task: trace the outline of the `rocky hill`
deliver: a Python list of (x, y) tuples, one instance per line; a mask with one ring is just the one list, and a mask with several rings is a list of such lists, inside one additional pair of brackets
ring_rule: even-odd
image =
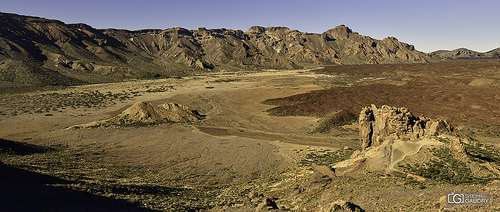
[(65, 85), (115, 81), (130, 78), (156, 78), (188, 75), (197, 72), (225, 70), (291, 69), (310, 64), (346, 64), (427, 62), (429, 58), (426, 54), (415, 50), (413, 46), (399, 41), (392, 37), (380, 40), (361, 35), (342, 25), (319, 34), (301, 32), (284, 27), (266, 27), (255, 26), (246, 31), (227, 29), (207, 29), (189, 30), (181, 28), (174, 28), (163, 30), (153, 29), (133, 31), (112, 29), (96, 29), (84, 24), (66, 24), (60, 21), (12, 14), (0, 13), (0, 87), (24, 86)]
[(488, 147), (456, 130), (451, 124), (443, 120), (415, 116), (406, 108), (391, 107), (386, 105), (379, 107), (372, 105), (362, 109), (359, 118), (359, 133), (362, 150), (355, 152), (349, 159), (334, 165), (336, 173), (341, 175), (363, 170), (380, 170), (401, 172), (417, 180), (424, 181), (429, 178), (435, 180), (444, 181), (455, 184), (469, 183), (482, 181), (487, 182), (497, 178), (499, 173), (497, 159), (490, 151), (498, 151), (493, 147)]
[(67, 128), (72, 129), (110, 127), (144, 126), (166, 123), (184, 123), (198, 121), (204, 117), (195, 110), (191, 110), (185, 106), (172, 103), (157, 105), (145, 102), (137, 102), (130, 107), (119, 114), (110, 118), (81, 125), (77, 125)]
[(397, 108), (384, 105), (379, 108), (372, 104), (371, 106), (365, 107), (361, 110), (359, 118), (361, 147), (365, 149), (371, 146), (378, 146), (387, 140), (391, 140), (398, 139), (403, 141), (424, 139), (444, 133), (452, 134), (453, 128), (446, 120), (436, 120), (424, 117), (416, 117), (406, 108)]
[(471, 59), (490, 58), (499, 58), (500, 56), (500, 48), (495, 49), (487, 52), (482, 53), (464, 48), (458, 48), (460, 49), (450, 50), (439, 50), (428, 54), (431, 58), (442, 59)]

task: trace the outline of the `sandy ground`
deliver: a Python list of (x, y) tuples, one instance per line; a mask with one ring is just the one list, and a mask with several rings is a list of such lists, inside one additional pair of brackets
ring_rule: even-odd
[[(396, 74), (383, 72), (383, 79), (378, 79), (369, 69), (365, 75), (362, 70), (354, 76), (340, 72), (334, 76), (329, 72), (315, 74), (306, 70), (270, 71), (243, 74), (229, 73), (218, 73), (175, 79), (148, 80), (78, 86), (61, 90), (15, 94), (0, 94), (0, 138), (4, 143), (17, 142), (51, 149), (31, 154), (18, 153), (0, 158), (5, 166), (4, 173), (14, 173), (20, 179), (3, 179), (0, 174), (0, 189), (12, 192), (0, 194), (0, 199), (7, 203), (0, 210), (27, 210), (53, 207), (50, 202), (57, 200), (60, 210), (89, 209), (88, 205), (94, 203), (103, 211), (112, 207), (118, 210), (140, 211), (145, 208), (159, 210), (203, 210), (236, 206), (251, 210), (267, 195), (279, 196), (278, 204), (293, 208), (308, 203), (313, 198), (327, 205), (338, 199), (355, 202), (365, 209), (378, 211), (417, 207), (421, 210), (439, 209), (440, 198), (445, 192), (455, 189), (469, 190), (500, 189), (498, 182), (492, 186), (444, 185), (434, 182), (424, 184), (407, 180), (405, 177), (388, 175), (384, 173), (371, 173), (355, 178), (339, 178), (329, 184), (306, 181), (312, 173), (309, 166), (312, 161), (330, 163), (338, 158), (333, 152), (343, 149), (347, 157), (359, 147), (356, 125), (325, 133), (307, 134), (319, 118), (312, 116), (270, 116), (267, 111), (280, 105), (266, 105), (261, 102), (270, 99), (291, 98), (301, 111), (316, 111), (323, 106), (334, 105), (331, 110), (342, 109), (343, 104), (350, 107), (365, 105), (365, 100), (378, 100), (373, 96), (364, 97), (365, 93), (389, 84), (400, 90), (424, 77), (420, 76), (402, 76), (397, 66)], [(139, 100), (158, 104), (172, 102), (187, 106), (200, 112), (206, 119), (193, 123), (169, 124), (141, 127), (66, 130), (71, 126), (108, 118), (119, 113)], [(478, 132), (478, 138), (492, 144), (498, 144), (498, 137), (488, 135), (485, 130)], [(476, 89), (482, 75), (464, 82), (466, 77), (454, 79)], [(362, 91), (354, 97), (322, 89), (336, 87), (348, 93)], [(498, 75), (497, 63), (486, 67), (481, 73)], [(454, 76), (454, 72), (440, 78), (429, 77), (428, 83), (440, 82), (447, 76)], [(18, 202), (19, 197), (33, 202), (32, 207)], [(487, 81), (490, 91), (498, 91), (496, 84)], [(260, 195), (249, 200), (252, 192)], [(492, 117), (496, 117), (498, 111), (492, 111)], [(82, 202), (75, 206), (75, 198)], [(317, 97), (318, 101), (306, 102)], [(357, 83), (362, 86), (348, 87)], [(328, 104), (321, 103), (326, 98)]]
[[(283, 97), (323, 88), (317, 84), (326, 83), (322, 79), (308, 75), (302, 76), (303, 70), (273, 71), (242, 75), (235, 74), (199, 76), (181, 79), (172, 79), (78, 86), (55, 92), (60, 93), (81, 93), (92, 91), (135, 94), (130, 98), (100, 107), (65, 107), (39, 113), (21, 113), (17, 115), (4, 115), (0, 117), (0, 138), (11, 141), (18, 141), (41, 146), (61, 146), (72, 154), (60, 158), (80, 167), (81, 171), (69, 170), (62, 165), (55, 175), (62, 178), (70, 178), (79, 176), (89, 182), (102, 182), (110, 179), (114, 182), (129, 184), (160, 183), (158, 184), (180, 187), (237, 185), (254, 180), (264, 179), (296, 168), (296, 164), (304, 155), (303, 150), (337, 150), (346, 146), (357, 147), (357, 143), (353, 138), (354, 132), (348, 131), (348, 136), (331, 134), (311, 135), (306, 133), (316, 123), (317, 117), (282, 117), (270, 116), (264, 111), (272, 107), (260, 103), (266, 99)], [(66, 130), (70, 126), (107, 118), (120, 112), (137, 101), (145, 101), (159, 104), (170, 102), (181, 104), (197, 110), (208, 117), (200, 122), (188, 124), (166, 124), (136, 128)], [(50, 95), (54, 92), (20, 94), (34, 98), (41, 95)], [(169, 86), (164, 92), (146, 92), (147, 89)], [(45, 166), (53, 166), (55, 158), (43, 158), (49, 161)], [(4, 104), (2, 110), (7, 112), (9, 105)], [(97, 167), (89, 163), (105, 164)], [(54, 176), (50, 171), (41, 171)], [(73, 160), (89, 161), (80, 163)], [(115, 167), (127, 167), (121, 169)]]
[[(324, 146), (339, 147), (334, 144), (323, 144), (328, 137), (320, 136), (312, 136), (305, 134), (316, 122), (316, 117), (282, 117), (270, 116), (264, 111), (273, 107), (261, 104), (265, 99), (282, 97), (324, 88), (317, 85), (321, 80), (310, 75), (301, 76), (302, 71), (293, 71), (267, 72), (244, 75), (219, 75), (191, 77), (184, 79), (172, 79), (149, 81), (139, 81), (119, 83), (79, 86), (55, 92), (60, 93), (94, 91), (118, 93), (126, 90), (139, 93), (139, 95), (103, 108), (79, 108), (75, 109), (67, 108), (63, 110), (44, 113), (22, 114), (14, 116), (4, 115), (0, 117), (0, 137), (15, 140), (21, 140), (36, 136), (42, 136), (50, 132), (53, 135), (78, 134), (79, 132), (62, 130), (70, 126), (107, 118), (120, 112), (139, 100), (158, 104), (162, 103), (173, 102), (184, 105), (197, 110), (203, 115), (207, 115), (206, 119), (189, 127), (195, 126), (199, 131), (190, 131), (190, 133), (204, 133), (214, 136), (224, 137), (231, 136), (254, 138), (268, 140), (279, 140), (286, 143), (317, 144)], [(143, 92), (148, 88), (163, 85), (173, 86), (173, 88), (165, 92), (151, 93)], [(220, 79), (227, 81), (216, 82)], [(30, 95), (40, 95), (40, 93)]]
[(480, 60), (478, 61), (461, 61), (421, 64), (392, 64), (332, 66), (314, 72), (324, 75), (328, 75), (342, 86), (266, 101), (271, 104), (276, 103), (281, 104), (270, 111), (291, 114), (307, 114), (320, 115), (338, 110), (347, 110), (354, 114), (359, 114), (361, 108), (371, 104), (379, 105), (388, 105), (408, 108), (413, 114), (418, 116), (422, 115), (435, 118), (443, 118), (450, 121), (457, 126), (462, 125), (479, 127), (485, 130), (500, 131), (500, 111), (498, 105), (500, 105), (500, 60)]

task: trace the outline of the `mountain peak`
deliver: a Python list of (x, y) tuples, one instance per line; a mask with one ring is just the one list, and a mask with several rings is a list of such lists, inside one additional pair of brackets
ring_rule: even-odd
[[(162, 30), (139, 30), (135, 31), (107, 29), (99, 30), (84, 24), (66, 24), (41, 18), (28, 18), (21, 16), (0, 14), (0, 33), (0, 64), (4, 64), (0, 69), (0, 85), (21, 82), (25, 85), (34, 84), (27, 81), (36, 78), (40, 81), (49, 82), (51, 78), (68, 79), (57, 84), (67, 84), (71, 82), (93, 83), (132, 78), (173, 77), (171, 76), (187, 75), (192, 71), (227, 70), (295, 69), (302, 67), (296, 64), (311, 64), (322, 65), (345, 64), (390, 63), (426, 62), (428, 57), (425, 53), (419, 52), (396, 40), (389, 42), (377, 40), (367, 36), (360, 35), (344, 25), (340, 25), (321, 34), (302, 32), (284, 27), (274, 27), (252, 26), (246, 33), (240, 30), (199, 28), (198, 30), (189, 30), (181, 27)], [(24, 64), (23, 71), (31, 73), (35, 76), (27, 80), (26, 75), (11, 73), (14, 68), (7, 70), (2, 67), (15, 67)], [(36, 61), (32, 64), (39, 69), (28, 68), (26, 61)]]
[(334, 30), (345, 31), (348, 33), (352, 33), (352, 30), (348, 27), (347, 26), (342, 24), (343, 25), (338, 25), (338, 26), (334, 28)]
[(325, 33), (331, 37), (335, 39), (348, 39), (353, 32), (350, 28), (344, 25), (340, 25), (332, 29), (326, 31)]

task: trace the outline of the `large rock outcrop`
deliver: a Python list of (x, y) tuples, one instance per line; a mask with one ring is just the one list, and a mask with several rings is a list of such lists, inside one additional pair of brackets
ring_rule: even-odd
[(436, 136), (440, 133), (452, 133), (453, 127), (445, 120), (434, 119), (423, 117), (416, 117), (405, 107), (400, 108), (384, 105), (379, 108), (372, 104), (371, 106), (365, 107), (361, 110), (359, 117), (359, 138), (361, 142), (361, 146), (363, 150), (369, 147), (381, 145), (384, 141), (391, 140), (403, 140), (403, 141), (424, 139), (432, 136)]
[[(354, 152), (350, 159), (337, 163), (333, 167), (338, 175), (343, 175), (360, 170), (399, 171), (398, 164), (403, 163), (420, 163), (434, 157), (429, 151), (422, 151), (422, 149), (437, 148), (441, 146), (445, 146), (455, 152), (455, 157), (460, 158), (465, 158), (465, 150), (463, 143), (467, 138), (455, 131), (453, 127), (445, 120), (434, 119), (414, 116), (408, 109), (403, 107), (399, 108), (385, 105), (378, 107), (372, 104), (371, 106), (365, 107), (361, 110), (359, 117), (359, 134), (362, 150)], [(445, 144), (438, 139), (438, 137), (445, 140)]]
[(86, 124), (73, 126), (69, 129), (89, 128), (108, 127), (137, 126), (152, 125), (166, 123), (181, 123), (198, 121), (204, 117), (197, 112), (198, 111), (192, 110), (185, 106), (173, 103), (169, 103), (160, 105), (156, 105), (145, 102), (137, 102), (121, 113), (108, 119), (93, 122)]

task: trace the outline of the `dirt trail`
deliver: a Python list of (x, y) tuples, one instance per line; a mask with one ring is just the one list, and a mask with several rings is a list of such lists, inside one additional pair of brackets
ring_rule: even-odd
[[(110, 164), (120, 167), (134, 167), (138, 170), (152, 170), (149, 172), (133, 171), (121, 177), (120, 182), (126, 183), (141, 182), (188, 183), (201, 184), (213, 182), (227, 183), (252, 179), (258, 176), (269, 176), (295, 167), (294, 163), (301, 157), (297, 150), (310, 146), (332, 150), (354, 145), (350, 137), (326, 135), (311, 135), (306, 133), (316, 121), (316, 117), (277, 117), (268, 115), (265, 111), (273, 106), (260, 104), (266, 99), (282, 97), (324, 88), (316, 84), (327, 83), (310, 76), (299, 76), (303, 71), (281, 71), (279, 72), (267, 72), (245, 75), (201, 76), (177, 80), (142, 81), (74, 87), (59, 92), (79, 92), (96, 89), (103, 93), (110, 92), (115, 93), (125, 91), (135, 96), (103, 108), (75, 109), (68, 108), (61, 111), (53, 111), (50, 117), (43, 113), (23, 114), (16, 116), (3, 116), (0, 122), (0, 137), (8, 140), (23, 141), (40, 145), (58, 145), (67, 146), (68, 151), (77, 151), (84, 146), (86, 151), (99, 151), (99, 163)], [(180, 124), (140, 127), (76, 130), (63, 130), (70, 126), (108, 118), (119, 113), (137, 101), (150, 102), (156, 104), (172, 102), (194, 109), (207, 117), (203, 120), (190, 124)], [(83, 175), (88, 178), (97, 180), (112, 169), (104, 170), (101, 168), (86, 170)], [(166, 86), (172, 86), (161, 92), (146, 92), (147, 90), (164, 88)]]
[(424, 139), (418, 141), (412, 142), (408, 142), (397, 140), (392, 144), (391, 162), (388, 166), (388, 169), (394, 171), (398, 171), (395, 167), (399, 162), (403, 161), (406, 157), (417, 154), (424, 146), (434, 146), (441, 145), (443, 144), (435, 140), (429, 139)]
[[(316, 117), (295, 116), (283, 117), (271, 116), (265, 111), (275, 106), (261, 104), (265, 99), (280, 98), (310, 92), (317, 98), (344, 105), (353, 100), (359, 106), (366, 100), (380, 98), (376, 96), (358, 95), (354, 100), (348, 90), (356, 87), (345, 88), (346, 94), (332, 92), (346, 98), (334, 98), (327, 92), (313, 90), (342, 86), (353, 85), (362, 80), (362, 88), (370, 85), (383, 89), (385, 85), (404, 86), (418, 79), (412, 76), (375, 80), (377, 76), (313, 75), (300, 70), (237, 75), (233, 73), (191, 77), (182, 79), (150, 80), (97, 85), (79, 86), (57, 91), (33, 93), (23, 97), (0, 94), (4, 100), (17, 100), (10, 104), (1, 102), (0, 111), (19, 110), (17, 115), (0, 115), (0, 138), (7, 141), (15, 141), (54, 148), (54, 150), (39, 154), (9, 156), (1, 161), (5, 165), (74, 182), (68, 185), (57, 185), (95, 195), (124, 200), (152, 209), (169, 211), (188, 210), (202, 210), (224, 206), (245, 204), (250, 192), (266, 195), (273, 192), (279, 196), (288, 188), (293, 196), (302, 192), (300, 185), (312, 173), (300, 162), (326, 161), (337, 158), (335, 151), (340, 149), (352, 151), (359, 148), (357, 125), (340, 129), (334, 129), (329, 133), (307, 134), (317, 121)], [(333, 199), (348, 199), (361, 204), (362, 208), (384, 211), (416, 206), (428, 208), (434, 207), (439, 199), (438, 191), (463, 190), (462, 187), (443, 187), (433, 184), (426, 185), (434, 189), (422, 190), (406, 184), (406, 180), (395, 176), (380, 176), (378, 172), (356, 178), (337, 178), (333, 180), (330, 189), (324, 191), (326, 204), (330, 204)], [(199, 122), (191, 123), (164, 124), (140, 127), (86, 129), (82, 130), (63, 130), (70, 126), (108, 118), (121, 112), (138, 101), (160, 104), (172, 102), (194, 109), (207, 117)], [(384, 164), (395, 170), (397, 162), (411, 160), (428, 145), (436, 145), (432, 140), (410, 143), (396, 143), (391, 153), (392, 161)], [(101, 97), (103, 102), (75, 107), (57, 105), (67, 98), (63, 94), (72, 92), (92, 99)], [(24, 107), (23, 102), (40, 99), (55, 103), (43, 109)], [(30, 193), (30, 189), (14, 187), (12, 194)], [(312, 109), (321, 108), (307, 102), (300, 105)], [(423, 206), (421, 199), (407, 200), (418, 196), (426, 198)], [(372, 88), (356, 94), (372, 93)], [(303, 197), (317, 195), (305, 192)], [(108, 93), (116, 99), (108, 101)], [(250, 204), (260, 204), (262, 198)]]

